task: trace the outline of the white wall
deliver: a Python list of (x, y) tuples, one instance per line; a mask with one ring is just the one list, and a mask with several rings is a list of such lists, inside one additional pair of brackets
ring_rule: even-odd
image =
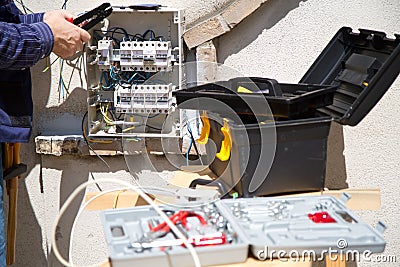
[[(306, 1), (292, 0), (270, 0), (233, 30), (220, 38), (217, 45), (219, 61), (237, 69), (247, 75), (255, 76), (272, 77), (280, 81), (297, 82), (322, 50), (336, 31), (344, 25), (356, 28), (361, 27), (386, 31), (391, 34), (399, 31), (400, 19), (398, 15), (400, 8), (400, 1), (366, 0), (349, 1), (343, 0), (310, 0)], [(329, 185), (339, 187), (347, 184), (351, 187), (358, 188), (380, 187), (382, 191), (382, 210), (378, 212), (358, 212), (364, 220), (372, 224), (381, 219), (388, 224), (389, 229), (386, 233), (388, 244), (385, 255), (397, 254), (400, 262), (400, 233), (396, 231), (397, 219), (400, 215), (399, 206), (399, 161), (400, 142), (398, 138), (400, 127), (400, 95), (399, 91), (400, 81), (398, 78), (391, 88), (365, 120), (355, 127), (334, 127), (332, 137), (329, 143), (332, 156), (328, 167)], [(23, 159), (29, 166), (29, 171), (25, 179), (20, 181), (19, 216), (17, 254), (17, 262), (14, 266), (46, 266), (46, 239), (52, 226), (52, 222), (59, 207), (76, 185), (88, 179), (89, 172), (93, 170), (95, 177), (127, 177), (125, 164), (122, 157), (106, 158), (113, 164), (111, 173), (95, 158), (86, 158), (41, 156), (34, 154), (34, 144), (30, 143), (23, 146)], [(80, 120), (85, 111), (86, 92), (81, 86), (76, 74), (71, 85), (71, 94), (66, 100), (58, 101), (58, 63), (49, 72), (41, 73), (45, 62), (41, 62), (33, 71), (35, 111), (35, 123), (34, 134), (54, 132), (80, 133)], [(83, 217), (77, 242), (76, 257), (82, 259), (83, 263), (94, 262), (105, 257), (104, 246), (95, 226), (99, 226), (98, 222), (93, 222), (94, 215), (90, 213)], [(208, 9), (213, 11), (231, 1), (181, 1), (157, 1), (165, 5), (187, 8), (186, 19), (189, 23), (207, 15)], [(63, 1), (25, 1), (25, 4), (35, 11), (48, 10), (59, 8)], [(71, 0), (68, 7), (76, 13), (95, 6), (104, 1), (75, 1)], [(63, 245), (68, 239), (68, 218), (59, 231), (58, 237)], [(44, 181), (44, 193), (40, 193), (39, 182), (41, 176)], [(113, 4), (127, 3), (132, 5), (132, 1), (113, 1)], [(359, 266), (375, 266), (377, 265), (364, 263)], [(68, 67), (64, 78), (68, 80)], [(382, 266), (398, 266), (384, 263)], [(154, 1), (136, 1), (141, 3)]]
[[(286, 1), (270, 0), (233, 30), (218, 39), (218, 53), (220, 61), (250, 76), (270, 77), (282, 81), (295, 83), (300, 79), (338, 29), (343, 26), (348, 26), (354, 29), (363, 28), (383, 31), (393, 38), (393, 33), (399, 33), (400, 19), (398, 12), (400, 8), (400, 1), (395, 0), (389, 1), (370, 0), (350, 1), (312, 0), (304, 1), (294, 0)], [(382, 211), (357, 212), (367, 223), (374, 224), (379, 220), (384, 221), (389, 227), (385, 234), (388, 243), (384, 255), (397, 255), (397, 261), (400, 261), (400, 236), (397, 219), (400, 215), (399, 179), (400, 175), (400, 139), (399, 135), (400, 127), (400, 79), (399, 77), (378, 104), (357, 127), (343, 126), (344, 139), (341, 127), (334, 124), (329, 141), (330, 151), (328, 161), (327, 185), (334, 187), (347, 183), (350, 188), (381, 188)], [(364, 263), (359, 266), (398, 266), (398, 264), (380, 263)], [(341, 151), (344, 155), (346, 162), (342, 162)]]

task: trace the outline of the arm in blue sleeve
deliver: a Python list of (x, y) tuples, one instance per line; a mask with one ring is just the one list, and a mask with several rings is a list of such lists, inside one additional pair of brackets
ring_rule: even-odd
[(53, 49), (54, 39), (51, 29), (46, 23), (42, 22), (27, 24), (17, 24), (0, 22), (0, 69), (20, 69), (32, 66), (41, 59), (49, 55)]
[(23, 14), (19, 15), (19, 16), (21, 23), (28, 24), (40, 22), (43, 22), (44, 13), (36, 13), (34, 14)]

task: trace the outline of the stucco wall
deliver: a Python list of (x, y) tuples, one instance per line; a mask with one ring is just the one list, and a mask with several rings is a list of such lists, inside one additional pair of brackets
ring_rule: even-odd
[[(400, 8), (400, 1), (365, 0), (349, 1), (310, 0), (306, 1), (292, 0), (269, 0), (256, 11), (235, 28), (215, 41), (219, 62), (226, 64), (249, 76), (273, 77), (282, 82), (297, 82), (322, 50), (336, 31), (343, 26), (368, 28), (382, 30), (392, 34), (399, 31), (400, 19), (398, 15)], [(397, 231), (397, 219), (400, 215), (398, 193), (400, 189), (400, 184), (397, 180), (400, 174), (399, 163), (400, 142), (398, 136), (400, 128), (400, 92), (400, 79), (393, 86), (366, 118), (356, 127), (344, 127), (334, 126), (329, 143), (330, 148), (327, 185), (334, 187), (341, 187), (345, 186), (361, 188), (380, 187), (382, 192), (382, 210), (378, 212), (358, 212), (366, 222), (373, 224), (379, 219), (386, 222), (389, 228), (385, 235), (388, 242), (385, 254), (400, 256), (399, 231)], [(36, 155), (33, 143), (24, 145), (22, 158), (29, 166), (29, 171), (24, 180), (20, 180), (17, 256), (16, 266), (45, 266), (48, 247), (46, 241), (52, 226), (52, 222), (60, 205), (76, 185), (88, 179), (90, 171), (94, 172), (95, 177), (129, 177), (122, 157), (106, 158), (112, 165), (111, 173), (97, 158), (57, 157)], [(33, 71), (34, 99), (35, 103), (34, 134), (55, 132), (60, 133), (79, 133), (81, 118), (85, 111), (86, 92), (80, 85), (79, 79), (76, 74), (70, 88), (72, 92), (66, 100), (59, 101), (58, 92), (58, 63), (49, 72), (41, 73), (45, 66), (42, 61)], [(76, 257), (82, 259), (81, 263), (94, 262), (105, 257), (103, 241), (99, 235), (99, 222), (93, 222), (93, 213), (88, 213), (82, 219), (82, 226), (78, 229)], [(164, 5), (186, 8), (186, 22), (193, 23), (231, 1), (204, 1), (157, 1)], [(24, 3), (34, 11), (49, 10), (60, 7), (63, 1), (28, 1)], [(103, 1), (76, 1), (70, 0), (67, 8), (76, 13), (97, 5)], [(68, 218), (64, 223), (59, 230), (58, 238), (65, 243), (68, 239)], [(115, 4), (127, 3), (132, 5), (132, 1), (111, 1)], [(364, 263), (359, 266), (375, 266), (377, 265)], [(68, 79), (68, 67), (64, 77)], [(398, 266), (384, 263), (382, 266)], [(43, 179), (43, 194), (40, 184)], [(137, 1), (141, 3), (153, 1)]]
[[(400, 9), (400, 1), (313, 1), (286, 1), (270, 0), (230, 32), (219, 38), (217, 51), (220, 62), (237, 69), (247, 75), (252, 76), (273, 77), (279, 81), (298, 82), (338, 29), (343, 26), (348, 26), (354, 29), (363, 28), (384, 31), (393, 38), (393, 34), (399, 32), (400, 18), (397, 14)], [(381, 212), (357, 212), (369, 224), (374, 224), (379, 220), (384, 221), (389, 227), (385, 234), (387, 240), (386, 255), (400, 255), (400, 233), (398, 229), (396, 219), (400, 214), (399, 208), (400, 198), (398, 193), (400, 189), (399, 177), (400, 173), (399, 164), (400, 139), (398, 133), (400, 129), (399, 107), (400, 93), (400, 79), (399, 77), (377, 105), (360, 124), (354, 127), (333, 125), (330, 136), (327, 177), (327, 186), (334, 187), (347, 184), (351, 188), (381, 188)], [(378, 263), (364, 263), (359, 266), (377, 266)], [(398, 266), (398, 264), (381, 263), (379, 266)]]

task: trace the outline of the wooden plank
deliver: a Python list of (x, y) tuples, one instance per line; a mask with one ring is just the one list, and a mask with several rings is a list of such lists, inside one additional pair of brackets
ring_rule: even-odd
[[(346, 189), (344, 190), (335, 190), (323, 191), (322, 194), (332, 196), (339, 198), (344, 191), (353, 197), (347, 202), (347, 206), (351, 209), (356, 210), (380, 210), (380, 189)], [(118, 208), (129, 207), (143, 205), (148, 205), (143, 199), (138, 197), (137, 193), (131, 191), (127, 191), (119, 194), (117, 205)], [(119, 192), (111, 192), (92, 202), (87, 208), (89, 210), (100, 210), (113, 208), (114, 202)], [(194, 176), (190, 174), (188, 175), (182, 173), (173, 178), (172, 184), (183, 186), (190, 183), (192, 180), (188, 178)], [(309, 192), (311, 193), (294, 194), (289, 196), (306, 196), (321, 195), (321, 192)], [(87, 201), (99, 192), (88, 192), (85, 197), (85, 201)], [(211, 187), (199, 187), (199, 189), (214, 189)], [(207, 176), (197, 176), (195, 177), (207, 178)]]
[[(284, 262), (279, 260), (275, 260), (271, 261), (270, 260), (262, 261), (252, 258), (248, 258), (245, 262), (241, 263), (231, 264), (221, 265), (209, 266), (212, 267), (312, 267), (312, 262), (311, 262), (307, 260), (297, 262), (293, 262), (288, 259), (288, 261)], [(107, 263), (102, 265), (102, 267), (112, 267), (111, 263)], [(337, 267), (335, 266), (329, 266), (332, 267)]]
[[(87, 210), (99, 210), (110, 209), (114, 208), (114, 203), (116, 204), (116, 208), (124, 208), (129, 207), (146, 205), (147, 203), (135, 192), (130, 191), (126, 191), (122, 192), (117, 191), (115, 192), (111, 192), (99, 197), (87, 206)], [(94, 196), (99, 194), (99, 192), (88, 192), (85, 196), (85, 201), (87, 201)]]
[(329, 195), (334, 197), (339, 198), (343, 192), (345, 192), (351, 195), (351, 199), (346, 203), (348, 208), (355, 210), (380, 210), (381, 206), (380, 189), (345, 189), (343, 190), (327, 190), (323, 192), (323, 195)]
[(326, 263), (326, 267), (346, 267), (346, 262), (344, 258), (340, 258), (339, 254), (337, 259), (331, 259), (331, 257), (325, 257)]

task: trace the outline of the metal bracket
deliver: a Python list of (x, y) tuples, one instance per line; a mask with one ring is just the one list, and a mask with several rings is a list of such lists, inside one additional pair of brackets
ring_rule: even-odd
[(378, 221), (377, 226), (376, 224), (375, 230), (381, 234), (385, 233), (384, 232), (387, 228), (386, 224), (382, 223), (384, 222)]
[(339, 199), (341, 202), (346, 203), (351, 199), (351, 195), (345, 192), (344, 192), (340, 195)]

